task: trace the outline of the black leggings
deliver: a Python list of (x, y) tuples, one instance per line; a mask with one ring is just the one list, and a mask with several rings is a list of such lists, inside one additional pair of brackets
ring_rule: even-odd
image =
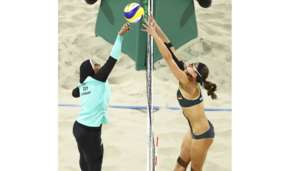
[(197, 0), (200, 6), (204, 8), (207, 8), (211, 6), (212, 0)]
[(77, 142), (78, 149), (80, 154), (80, 158), (79, 162), (81, 170), (82, 171), (101, 171), (104, 151), (103, 146), (101, 139), (101, 127), (88, 127), (79, 123), (76, 120), (73, 127), (73, 134)]

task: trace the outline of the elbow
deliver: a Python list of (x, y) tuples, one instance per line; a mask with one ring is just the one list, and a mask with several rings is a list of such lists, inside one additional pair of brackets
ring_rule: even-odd
[(72, 96), (75, 98), (77, 98), (77, 97), (76, 93), (72, 92)]
[(72, 95), (75, 99), (76, 98), (80, 97), (79, 88), (78, 90), (77, 88), (72, 91)]
[(76, 93), (72, 93), (72, 95), (75, 99), (76, 98), (78, 97), (74, 94)]

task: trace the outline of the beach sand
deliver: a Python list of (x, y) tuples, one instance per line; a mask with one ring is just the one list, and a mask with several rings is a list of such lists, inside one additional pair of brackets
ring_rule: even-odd
[[(72, 98), (71, 91), (79, 82), (79, 64), (85, 59), (91, 57), (102, 64), (110, 54), (111, 46), (101, 38), (96, 38), (94, 34), (95, 23), (100, 1), (90, 7), (80, 0), (59, 0), (59, 7), (59, 80), (58, 91), (60, 104), (79, 104), (79, 99)], [(204, 103), (206, 108), (231, 108), (231, 0), (216, 0), (210, 9), (202, 9), (195, 3), (199, 34), (198, 38), (193, 40), (177, 50), (177, 56), (188, 63), (198, 61), (206, 63), (210, 70), (209, 80), (217, 84), (219, 99), (214, 101), (204, 93)], [(146, 111), (110, 108), (109, 111), (110, 123), (103, 126), (102, 138), (105, 148), (103, 171), (146, 171), (147, 133)], [(183, 135), (189, 130), (188, 124), (180, 110), (168, 110), (168, 107), (179, 107), (176, 98), (177, 82), (163, 60), (155, 63), (155, 70), (153, 76), (153, 102), (162, 108), (154, 113), (154, 124), (155, 134), (159, 137), (158, 162), (157, 171), (173, 171), (179, 151)], [(136, 71), (133, 61), (124, 54), (115, 67), (109, 79), (112, 89), (111, 105), (123, 105), (142, 106), (146, 105), (146, 76), (144, 71)], [(209, 151), (204, 167), (205, 171), (231, 171), (231, 112), (206, 112), (208, 119), (214, 124), (216, 135), (215, 140)], [(72, 125), (79, 113), (80, 107), (59, 106), (59, 143), (59, 171), (76, 171), (80, 170), (78, 163), (79, 156), (76, 143), (72, 133)]]

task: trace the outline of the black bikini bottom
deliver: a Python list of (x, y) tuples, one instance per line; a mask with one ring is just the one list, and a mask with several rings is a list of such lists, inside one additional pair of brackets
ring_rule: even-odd
[(192, 128), (190, 121), (186, 118), (188, 121), (192, 135), (192, 138), (195, 139), (200, 139), (213, 138), (215, 137), (214, 128), (211, 122), (208, 120), (209, 125), (209, 129), (205, 132), (201, 134), (194, 134)]

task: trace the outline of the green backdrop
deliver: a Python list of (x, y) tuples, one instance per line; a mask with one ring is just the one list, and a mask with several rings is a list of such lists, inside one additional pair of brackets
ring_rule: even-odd
[[(176, 48), (181, 46), (191, 40), (197, 37), (197, 26), (194, 8), (194, 4), (192, 0), (154, 0), (154, 17), (163, 30), (167, 35)], [(138, 2), (145, 8), (147, 7), (147, 0), (102, 0), (101, 6), (98, 13), (95, 31), (96, 35), (101, 37), (105, 40), (112, 44), (114, 43), (117, 33), (122, 25), (126, 21), (123, 16), (123, 10), (125, 5), (132, 2)], [(125, 53), (135, 61), (136, 65), (136, 70), (140, 70), (145, 69), (147, 52), (147, 34), (141, 31), (142, 27), (142, 22), (131, 25), (131, 31), (125, 35), (122, 51)], [(155, 44), (154, 49), (154, 62), (162, 58)], [(147, 10), (146, 8), (145, 10), (145, 14)]]

